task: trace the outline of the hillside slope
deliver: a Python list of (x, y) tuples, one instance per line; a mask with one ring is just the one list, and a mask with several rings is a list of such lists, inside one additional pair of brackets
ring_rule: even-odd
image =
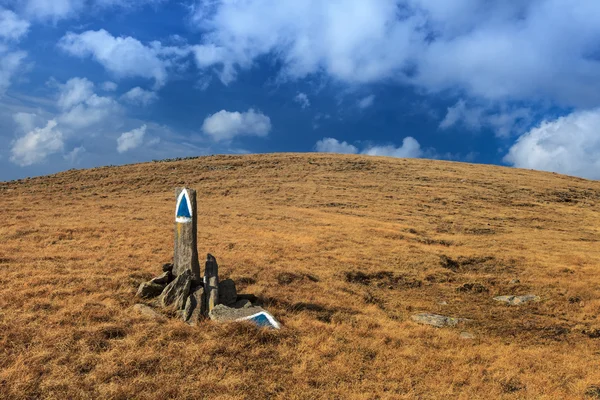
[[(600, 183), (542, 172), (437, 161), (317, 154), (277, 154), (242, 156), (221, 156), (64, 172), (55, 175), (0, 184), (0, 398), (278, 399), (525, 398), (580, 398), (600, 394)], [(201, 256), (209, 251), (218, 258), (221, 276), (236, 279), (242, 292), (257, 294), (285, 327), (280, 331), (261, 331), (239, 324), (188, 326), (177, 320), (154, 322), (132, 312), (137, 284), (158, 274), (161, 264), (172, 258), (174, 188), (183, 184), (198, 190), (198, 243)], [(414, 323), (410, 317), (424, 311), (473, 320), (454, 328), (435, 328)], [(494, 295), (536, 294), (541, 301), (511, 307), (493, 300)], [(461, 331), (474, 335), (474, 339), (461, 339)]]

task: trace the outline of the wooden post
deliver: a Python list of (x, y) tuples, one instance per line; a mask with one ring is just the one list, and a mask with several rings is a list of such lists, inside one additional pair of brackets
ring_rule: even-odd
[(200, 269), (199, 264), (197, 246), (197, 214), (196, 191), (188, 188), (177, 188), (176, 191), (175, 234), (174, 245), (174, 264), (172, 272), (177, 277), (186, 270), (192, 271), (193, 286), (201, 283)]
[(219, 284), (218, 277), (218, 265), (214, 256), (207, 254), (207, 258), (205, 267), (204, 284), (204, 291), (206, 298), (206, 313), (210, 312), (218, 303), (218, 288)]

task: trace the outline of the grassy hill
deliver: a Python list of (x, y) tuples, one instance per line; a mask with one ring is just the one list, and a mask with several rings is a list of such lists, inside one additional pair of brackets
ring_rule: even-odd
[[(542, 172), (437, 161), (316, 154), (275, 154), (243, 156), (220, 156), (63, 172), (55, 175), (0, 184), (0, 398), (276, 399), (529, 398), (600, 398), (600, 183)], [(183, 184), (198, 190), (198, 246), (202, 258), (208, 251), (218, 258), (221, 278), (233, 277), (240, 292), (257, 294), (284, 326), (281, 331), (258, 330), (245, 324), (187, 326), (178, 320), (154, 321), (132, 312), (138, 284), (160, 273), (160, 265), (171, 260), (173, 248), (174, 188)], [(423, 311), (473, 320), (453, 328), (436, 328), (415, 323), (410, 317)], [(493, 296), (535, 294), (542, 300), (513, 307), (493, 300)], [(475, 339), (460, 337), (466, 331)]]

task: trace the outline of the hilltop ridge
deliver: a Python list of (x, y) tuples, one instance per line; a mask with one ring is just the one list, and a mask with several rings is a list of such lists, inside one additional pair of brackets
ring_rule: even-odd
[[(210, 398), (356, 399), (439, 398), (573, 398), (600, 394), (600, 372), (596, 367), (600, 341), (600, 182), (550, 173), (443, 161), (309, 153), (205, 157), (61, 172), (54, 175), (0, 183), (0, 238), (0, 398), (198, 398), (198, 392)], [(152, 321), (132, 312), (137, 284), (153, 276), (158, 265), (172, 258), (174, 187), (187, 186), (197, 190), (199, 254), (215, 254), (223, 275), (241, 283), (240, 291), (258, 295), (283, 325), (281, 332), (259, 331), (245, 325), (189, 327), (178, 321)], [(435, 328), (415, 323), (410, 317), (422, 311), (470, 320), (459, 327)], [(512, 307), (493, 300), (496, 295), (536, 295), (541, 300)]]

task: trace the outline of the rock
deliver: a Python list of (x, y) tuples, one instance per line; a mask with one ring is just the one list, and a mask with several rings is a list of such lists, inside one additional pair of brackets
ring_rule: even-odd
[(519, 284), (520, 282), (520, 280), (515, 278), (515, 279), (510, 280), (510, 282), (509, 283), (514, 285), (515, 284)]
[(252, 307), (252, 303), (249, 300), (245, 299), (241, 299), (237, 301), (232, 305), (232, 308), (247, 308)]
[(472, 334), (468, 332), (461, 332), (460, 335), (460, 339), (465, 340), (471, 340), (475, 339), (475, 335)]
[(212, 309), (209, 313), (210, 319), (217, 322), (247, 321), (252, 322), (261, 327), (271, 327), (279, 330), (280, 325), (273, 316), (262, 308), (257, 306), (238, 309), (229, 307), (222, 304), (219, 304)]
[(417, 323), (429, 325), (437, 327), (456, 326), (459, 322), (463, 322), (467, 321), (466, 319), (456, 318), (444, 316), (436, 314), (425, 313), (421, 313), (412, 316), (411, 319)]
[(244, 309), (238, 309), (219, 304), (212, 309), (208, 314), (210, 319), (216, 321), (233, 321), (239, 318), (245, 317), (249, 316), (258, 312), (264, 311), (263, 307), (251, 307)]
[(510, 305), (518, 305), (534, 301), (538, 301), (541, 299), (537, 296), (533, 295), (528, 295), (518, 296), (511, 295), (507, 296), (500, 296), (494, 297), (494, 300), (506, 303)]
[(163, 263), (162, 270), (164, 272), (172, 272), (174, 266), (173, 263), (165, 263), (164, 265)]
[(196, 325), (198, 321), (202, 318), (205, 313), (206, 306), (205, 302), (204, 289), (201, 285), (192, 291), (188, 296), (185, 304), (184, 313), (182, 317), (184, 321), (191, 325)]
[(237, 295), (236, 288), (234, 281), (230, 279), (227, 279), (220, 282), (218, 288), (219, 304), (223, 304), (229, 306), (235, 303), (237, 299)]
[(218, 291), (219, 287), (218, 272), (218, 265), (214, 256), (207, 254), (207, 257), (205, 267), (204, 284), (205, 294), (207, 301), (207, 311), (209, 312), (217, 305), (219, 300)]
[(146, 317), (157, 320), (164, 320), (165, 318), (164, 316), (160, 314), (150, 307), (144, 304), (135, 304), (132, 309), (135, 312)]
[(194, 189), (181, 187), (176, 189), (176, 200), (177, 198), (175, 225), (173, 269), (172, 271), (173, 275), (178, 276), (187, 270), (191, 271), (195, 285), (199, 285), (202, 281), (200, 274), (200, 269), (197, 246), (197, 213), (196, 192)]
[(165, 285), (161, 284), (154, 283), (148, 282), (141, 283), (138, 289), (136, 296), (143, 298), (152, 298), (160, 295), (165, 287)]
[(438, 303), (438, 304), (444, 306), (448, 305), (449, 304), (445, 301), (441, 301), (439, 302)]
[(149, 283), (159, 284), (164, 286), (171, 282), (172, 278), (172, 276), (171, 272), (167, 271), (168, 272), (165, 272), (161, 275), (152, 279)]
[(180, 310), (184, 308), (190, 290), (193, 277), (191, 270), (186, 270), (178, 276), (169, 284), (164, 289), (160, 298), (160, 304), (164, 307), (170, 307), (176, 310)]

